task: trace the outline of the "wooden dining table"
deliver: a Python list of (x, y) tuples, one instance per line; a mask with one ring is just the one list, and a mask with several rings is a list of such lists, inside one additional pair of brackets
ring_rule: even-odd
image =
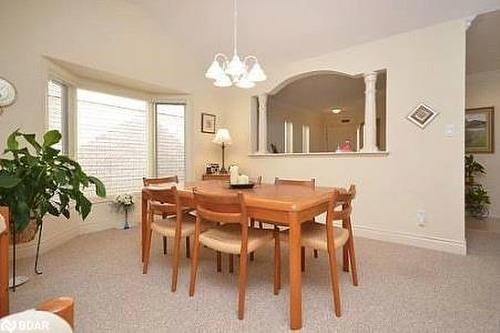
[[(290, 328), (294, 330), (302, 328), (302, 293), (301, 270), (301, 224), (327, 211), (330, 195), (337, 188), (331, 187), (321, 187), (311, 188), (294, 185), (286, 185), (264, 184), (257, 185), (252, 189), (237, 190), (229, 188), (227, 182), (218, 180), (190, 182), (182, 184), (176, 184), (182, 205), (189, 208), (195, 208), (193, 189), (215, 193), (235, 193), (241, 190), (245, 195), (248, 217), (268, 223), (289, 227), (289, 271), (290, 297), (289, 302)], [(142, 188), (142, 219), (141, 224), (142, 246), (142, 261), (144, 261), (147, 211), (147, 200), (155, 200), (155, 193), (167, 187), (157, 185)]]

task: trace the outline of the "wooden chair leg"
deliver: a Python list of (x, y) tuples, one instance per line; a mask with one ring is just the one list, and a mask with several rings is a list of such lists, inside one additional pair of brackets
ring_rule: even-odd
[(186, 254), (186, 258), (190, 258), (190, 238), (191, 237), (187, 236), (185, 242), (185, 248)]
[(193, 254), (191, 260), (191, 275), (190, 284), (189, 295), (193, 297), (195, 290), (196, 277), (198, 265), (199, 247), (200, 243), (199, 242), (199, 229), (195, 234), (193, 246)]
[(354, 241), (352, 235), (349, 237), (348, 244), (349, 248), (348, 248), (351, 267), (353, 285), (358, 287), (357, 267), (355, 255), (354, 245)]
[(262, 229), (263, 229), (263, 223), (262, 222), (258, 222), (259, 224), (259, 228)]
[(327, 220), (326, 232), (327, 240), (327, 248), (329, 260), (330, 272), (334, 304), (334, 311), (336, 316), (339, 317), (341, 316), (341, 303), (339, 285), (338, 267), (337, 266), (336, 253), (334, 241), (333, 227), (327, 223), (330, 222)]
[(349, 272), (349, 252), (348, 245), (347, 243), (343, 246), (342, 250), (343, 254), (343, 271), (345, 272)]
[(172, 274), (171, 291), (174, 292), (176, 291), (178, 275), (179, 265), (180, 255), (181, 239), (180, 235), (176, 237), (175, 236), (174, 245), (173, 261), (172, 266)]
[(301, 271), (304, 272), (305, 270), (305, 247), (301, 247)]
[[(256, 223), (255, 219), (251, 218), (250, 221), (250, 225), (253, 229), (254, 227), (255, 229)], [(249, 256), (250, 257), (250, 261), (254, 261), (255, 256), (254, 253), (255, 252), (251, 252)]]
[(163, 236), (163, 254), (166, 255), (167, 253), (167, 237), (165, 236)]
[(318, 258), (318, 250), (316, 249), (314, 249), (314, 258)]
[(247, 254), (248, 253), (244, 252), (240, 254), (240, 256), (239, 289), (238, 296), (238, 319), (242, 320), (244, 317), (245, 294), (246, 290), (247, 278)]
[(217, 251), (216, 254), (217, 268), (217, 272), (221, 272), (222, 268), (221, 270), (221, 260), (222, 262), (221, 256), (221, 252)]
[(150, 231), (146, 232), (146, 240), (145, 253), (143, 267), (143, 274), (147, 274), (150, 256), (151, 243), (152, 237), (152, 230), (148, 230)]
[(278, 295), (281, 288), (281, 259), (280, 242), (279, 233), (280, 232), (275, 229), (274, 234), (275, 249), (274, 250), (274, 295)]
[(234, 269), (234, 256), (233, 254), (229, 254), (228, 256), (229, 262), (229, 273), (233, 273)]

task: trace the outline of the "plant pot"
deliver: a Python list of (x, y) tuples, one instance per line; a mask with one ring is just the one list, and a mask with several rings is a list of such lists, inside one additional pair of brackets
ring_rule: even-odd
[[(38, 225), (36, 222), (36, 220), (32, 219), (26, 227), (25, 229), (20, 232), (16, 232), (16, 244), (21, 244), (30, 242), (35, 239), (36, 235), (38, 231)], [(10, 244), (13, 244), (13, 236), (14, 232), (10, 232)], [(12, 231), (14, 227), (12, 223), (10, 227)]]

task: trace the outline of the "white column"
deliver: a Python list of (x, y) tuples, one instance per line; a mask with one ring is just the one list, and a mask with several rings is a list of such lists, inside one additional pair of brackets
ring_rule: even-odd
[(371, 72), (364, 75), (365, 87), (365, 111), (364, 142), (362, 152), (374, 152), (378, 151), (376, 143), (376, 131), (377, 133), (376, 124), (376, 86), (377, 72)]
[(262, 94), (258, 96), (259, 106), (258, 113), (259, 111), (259, 124), (258, 129), (259, 127), (258, 139), (259, 137), (258, 151), (260, 154), (264, 154), (268, 153), (267, 144), (267, 104), (268, 94)]

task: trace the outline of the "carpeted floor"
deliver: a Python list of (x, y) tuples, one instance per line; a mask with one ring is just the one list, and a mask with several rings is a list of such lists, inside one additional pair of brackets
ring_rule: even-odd
[[(43, 275), (31, 276), (31, 280), (11, 295), (11, 307), (14, 312), (28, 308), (50, 297), (67, 295), (76, 297), (76, 332), (284, 332), (288, 330), (288, 279), (287, 248), (283, 245), (283, 289), (278, 297), (272, 294), (272, 247), (256, 253), (256, 261), (250, 263), (245, 319), (239, 322), (236, 315), (237, 273), (229, 275), (226, 260), (223, 273), (216, 273), (215, 253), (203, 248), (196, 293), (192, 298), (188, 297), (189, 261), (183, 258), (177, 293), (170, 293), (170, 256), (161, 255), (161, 241), (155, 238), (149, 273), (143, 276), (139, 259), (138, 233), (136, 229), (126, 230), (110, 230), (81, 236), (42, 256)], [(306, 271), (303, 276), (303, 298), (304, 332), (348, 331), (353, 332), (500, 332), (500, 234), (477, 231), (468, 231), (469, 256), (461, 256), (360, 238), (356, 241), (361, 285), (353, 288), (348, 273), (341, 273), (341, 295), (343, 303), (343, 316), (337, 319), (333, 314), (326, 254), (320, 253), (319, 259), (314, 259), (308, 250)], [(32, 260), (19, 261), (19, 273), (32, 272)]]

